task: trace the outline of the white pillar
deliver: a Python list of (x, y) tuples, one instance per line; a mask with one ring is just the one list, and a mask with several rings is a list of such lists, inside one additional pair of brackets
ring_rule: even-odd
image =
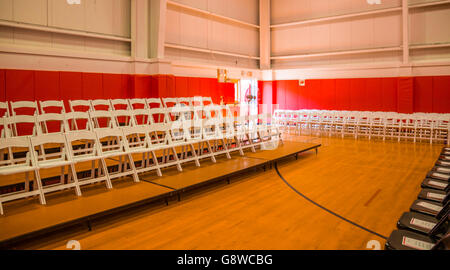
[(150, 43), (149, 50), (149, 54), (150, 58), (154, 58), (163, 59), (165, 54), (164, 55), (164, 51), (166, 23), (167, 0), (150, 0), (149, 12), (150, 16), (150, 20), (149, 43)]
[(131, 46), (131, 55), (134, 60), (139, 59), (144, 59), (148, 58), (148, 4), (148, 0), (131, 0), (131, 37), (132, 41)]
[(403, 62), (404, 66), (409, 64), (409, 17), (408, 0), (402, 0), (402, 38)]
[(259, 1), (260, 35), (260, 69), (266, 70), (271, 68), (271, 62), (270, 58), (271, 54), (271, 45), (270, 14), (270, 0), (261, 0)]

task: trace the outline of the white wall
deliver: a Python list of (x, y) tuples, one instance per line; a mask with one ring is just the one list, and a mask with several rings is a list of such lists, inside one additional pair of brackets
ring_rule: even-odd
[[(168, 5), (167, 9), (166, 24), (166, 43), (237, 54), (249, 56), (259, 56), (259, 32), (258, 28), (248, 26), (207, 15), (181, 7)], [(257, 25), (259, 24), (259, 7), (258, 0), (229, 0), (225, 1), (219, 0), (177, 0), (176, 2), (192, 7), (234, 19)], [(166, 57), (173, 60), (179, 60), (223, 64), (228, 64), (253, 68), (257, 67), (257, 60), (250, 60), (232, 56), (226, 56), (201, 52), (196, 52), (180, 49), (175, 49), (166, 49)]]

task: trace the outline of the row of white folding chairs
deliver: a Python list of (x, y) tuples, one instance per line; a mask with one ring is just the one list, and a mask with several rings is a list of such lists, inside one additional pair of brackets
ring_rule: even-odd
[[(84, 100), (69, 100), (70, 111), (88, 111), (105, 110), (109, 111), (120, 110), (130, 110), (139, 107), (144, 109), (157, 107), (160, 108), (167, 108), (183, 104), (189, 106), (204, 106), (213, 104), (211, 97), (182, 97), (178, 98), (156, 98), (134, 99), (106, 99)], [(67, 112), (63, 100), (47, 100), (45, 101), (12, 101), (0, 102), (0, 108), (3, 112), (0, 117), (7, 116), (16, 116), (21, 109), (33, 110), (32, 115), (46, 114), (48, 108), (56, 108), (60, 110), (59, 114)], [(76, 108), (78, 107), (85, 107), (83, 108)]]
[[(25, 187), (22, 191), (4, 194), (0, 195), (0, 211), (3, 215), (3, 202), (38, 195), (42, 204), (46, 204), (45, 197), (46, 193), (73, 188), (78, 196), (81, 196), (81, 186), (98, 182), (105, 182), (107, 189), (112, 188), (112, 179), (131, 175), (136, 183), (139, 179), (138, 174), (155, 170), (158, 176), (162, 176), (161, 169), (170, 166), (176, 166), (178, 171), (182, 171), (181, 164), (194, 161), (196, 166), (200, 166), (199, 160), (203, 158), (211, 158), (212, 162), (216, 162), (216, 156), (221, 155), (231, 158), (230, 153), (237, 150), (243, 156), (243, 150), (249, 147), (253, 153), (256, 146), (274, 139), (279, 140), (280, 133), (272, 129), (271, 125), (264, 124), (248, 125), (249, 121), (265, 121), (266, 115), (247, 117), (230, 118), (225, 120), (223, 129), (218, 119), (196, 120), (188, 121), (181, 115), (180, 120), (170, 123), (159, 123), (138, 126), (95, 128), (91, 130), (80, 130), (61, 133), (52, 133), (35, 136), (0, 138), (0, 176), (6, 176), (25, 172)], [(44, 186), (39, 171), (51, 168), (61, 168), (60, 181), (56, 184)], [(79, 180), (75, 165), (83, 162), (90, 162), (91, 166), (89, 176)], [(109, 172), (106, 160), (119, 157), (118, 169), (114, 172)], [(35, 185), (30, 189), (29, 175), (34, 172)], [(138, 168), (134, 161), (134, 155), (141, 155), (141, 162)], [(51, 148), (51, 153), (46, 153), (47, 145), (59, 145)], [(159, 162), (156, 151), (164, 151)], [(68, 167), (68, 177), (65, 181), (65, 167)], [(17, 152), (22, 148), (22, 157), (17, 157)], [(60, 150), (55, 154), (55, 148)], [(98, 166), (94, 165), (97, 160)], [(180, 153), (177, 149), (181, 148)]]
[(420, 140), (426, 140), (431, 143), (436, 142), (448, 141), (450, 130), (450, 114), (422, 113), (406, 114), (391, 112), (338, 111), (314, 110), (276, 110), (274, 113), (274, 121), (279, 125), (282, 130), (289, 132), (293, 131), (297, 133), (303, 132), (333, 135), (337, 134), (342, 136), (349, 135), (356, 137), (361, 136), (367, 136), (369, 139), (373, 137), (392, 138), (399, 140), (403, 138), (415, 141)]
[(101, 119), (105, 119), (106, 127), (144, 125), (163, 122), (168, 123), (180, 118), (180, 114), (183, 114), (183, 119), (189, 120), (198, 119), (203, 119), (231, 117), (234, 115), (231, 111), (230, 107), (225, 105), (209, 105), (207, 106), (178, 106), (167, 108), (137, 109), (131, 110), (99, 111), (77, 112), (72, 112), (60, 114), (54, 113), (49, 113), (37, 115), (18, 115), (0, 118), (1, 137), (9, 137), (20, 136), (18, 126), (26, 124), (33, 126), (31, 133), (26, 135), (44, 134), (49, 132), (48, 125), (51, 123), (58, 123), (58, 127), (60, 132), (72, 130), (78, 130), (79, 120), (85, 120), (87, 123), (85, 129), (91, 126), (95, 128), (102, 127), (101, 123)]

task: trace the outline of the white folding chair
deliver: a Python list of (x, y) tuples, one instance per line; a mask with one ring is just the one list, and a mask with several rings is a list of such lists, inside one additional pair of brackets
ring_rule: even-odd
[[(161, 149), (154, 147), (151, 143), (149, 126), (135, 126), (133, 127), (123, 127), (122, 130), (125, 141), (124, 142), (126, 152), (134, 156), (136, 155), (141, 156), (141, 160), (136, 162), (135, 163), (135, 168), (137, 173), (144, 173), (149, 171), (156, 170), (158, 176), (162, 176), (162, 174), (158, 160), (157, 156), (156, 151)], [(140, 164), (138, 167), (136, 164)]]
[(239, 116), (235, 117), (235, 132), (238, 138), (240, 144), (240, 148), (244, 150), (245, 149), (250, 148), (252, 152), (256, 152), (254, 144), (250, 134), (250, 130), (248, 128), (248, 116)]
[(90, 101), (91, 103), (91, 107), (93, 111), (112, 111), (113, 109), (111, 104), (109, 100), (105, 99), (96, 99)]
[(159, 164), (159, 168), (163, 168), (171, 166), (177, 166), (178, 171), (182, 171), (181, 163), (174, 145), (172, 142), (171, 131), (171, 124), (165, 123), (153, 123), (148, 128), (149, 133), (149, 137), (151, 144), (151, 149), (157, 149), (163, 151)]
[(214, 105), (214, 104), (211, 97), (202, 97), (202, 104), (203, 106)]
[(178, 105), (179, 104), (183, 104), (187, 106), (192, 106), (192, 98), (188, 97), (179, 97), (181, 98), (177, 98)]
[(188, 141), (190, 129), (190, 124), (183, 119), (184, 117), (182, 113), (182, 107), (172, 108), (169, 109), (174, 111), (174, 113), (178, 113), (180, 116), (177, 120), (170, 123), (170, 129), (171, 145), (174, 147), (178, 147), (182, 149), (180, 151), (181, 155), (179, 160), (180, 164), (189, 162), (194, 161), (197, 167), (200, 166), (199, 159), (197, 155), (196, 150), (194, 146), (195, 141), (191, 140)]
[[(38, 195), (42, 205), (46, 203), (43, 191), (42, 190), (42, 184), (35, 159), (34, 151), (31, 145), (29, 137), (17, 137), (13, 138), (0, 138), (0, 147), (2, 156), (7, 158), (0, 160), (0, 176), (7, 176), (25, 173), (24, 186), (23, 190), (5, 193), (0, 195), (0, 214), (4, 215), (3, 207), (3, 203), (9, 201)], [(30, 172), (34, 172), (35, 179), (33, 187), (30, 187), (29, 174)], [(17, 158), (18, 154), (26, 157), (24, 158)]]
[(167, 123), (171, 122), (171, 121), (168, 116), (168, 110), (165, 108), (151, 108), (153, 109), (149, 109), (150, 115), (150, 122), (151, 124), (162, 123)]
[(123, 110), (115, 110), (117, 111), (112, 111), (111, 113), (114, 119), (116, 128), (117, 127), (130, 126), (134, 126), (135, 124), (134, 119), (135, 121), (133, 111)]
[(63, 114), (66, 112), (65, 109), (64, 102), (61, 100), (49, 100), (45, 101), (39, 101), (40, 113), (41, 114), (46, 114), (50, 113), (59, 114)]
[[(74, 163), (74, 166), (79, 165), (84, 165), (82, 173), (84, 177), (78, 179), (79, 186), (101, 182), (105, 182), (107, 188), (111, 190), (112, 186), (107, 166), (103, 156), (101, 154), (100, 146), (101, 142), (97, 138), (95, 132), (91, 131), (81, 131), (74, 131), (65, 133), (67, 143), (69, 148), (69, 154), (71, 159)], [(86, 172), (84, 168), (86, 163), (90, 163), (91, 167)], [(95, 164), (97, 160), (98, 165)]]
[[(102, 156), (103, 160), (109, 160), (112, 164), (114, 161), (114, 164), (110, 166), (114, 169), (108, 172), (110, 180), (117, 178), (125, 177), (131, 175), (135, 182), (140, 182), (136, 170), (134, 161), (130, 152), (125, 152), (125, 146), (127, 143), (122, 130), (118, 128), (111, 129), (99, 129), (95, 130), (96, 135), (99, 142), (99, 155)], [(106, 141), (110, 143), (104, 144), (100, 143), (103, 141)], [(116, 162), (118, 162), (117, 167), (117, 171), (115, 170)], [(117, 161), (116, 158), (120, 158)], [(125, 159), (127, 161), (122, 161)]]
[[(35, 151), (36, 164), (39, 168), (39, 176), (43, 170), (56, 168), (60, 168), (61, 170), (59, 183), (48, 185), (42, 185), (42, 194), (70, 188), (74, 188), (77, 196), (81, 196), (81, 191), (78, 183), (78, 179), (74, 165), (74, 164), (69, 155), (69, 149), (64, 133), (54, 133), (52, 134), (43, 134), (38, 136), (30, 137), (32, 147)], [(65, 177), (65, 168), (68, 167), (67, 183)], [(49, 153), (45, 152), (49, 150)]]

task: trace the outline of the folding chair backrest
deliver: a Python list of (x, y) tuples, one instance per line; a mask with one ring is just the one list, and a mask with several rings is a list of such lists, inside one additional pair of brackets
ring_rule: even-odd
[(110, 101), (112, 109), (116, 111), (117, 110), (131, 110), (131, 108), (128, 100), (126, 99), (111, 99)]
[[(45, 160), (69, 160), (69, 157), (67, 143), (64, 133), (55, 133), (53, 134), (45, 134), (38, 136), (34, 136), (30, 137), (32, 149), (33, 148), (37, 154), (35, 157), (37, 162)], [(51, 149), (51, 153), (46, 153), (46, 148), (47, 150)]]
[[(29, 137), (10, 137), (8, 138), (0, 138), (0, 152), (5, 158), (0, 160), (0, 168), (21, 166), (22, 165), (26, 165), (30, 166), (35, 164), (33, 157), (34, 157), (31, 146)], [(27, 158), (23, 158), (24, 155)]]
[(11, 101), (10, 104), (11, 108), (11, 112), (13, 116), (18, 115), (36, 115), (39, 113), (38, 108), (37, 102), (35, 101), (17, 101), (15, 102)]
[(152, 108), (163, 108), (164, 106), (160, 98), (148, 98), (147, 100), (146, 98), (147, 107), (151, 109)]
[(147, 148), (149, 144), (149, 127), (147, 126), (135, 126), (133, 127), (123, 127), (122, 130), (124, 142), (125, 150), (128, 151), (139, 148)]
[(92, 131), (80, 130), (82, 131), (74, 131), (66, 132), (65, 135), (69, 151), (70, 158), (81, 157), (95, 156), (99, 156), (99, 142), (97, 138), (96, 133)]
[(5, 118), (5, 124), (11, 127), (12, 132), (12, 136), (32, 136), (37, 134), (36, 120), (36, 116), (34, 115), (17, 115), (11, 117)]
[(111, 111), (113, 110), (111, 104), (109, 100), (105, 99), (94, 99), (96, 100), (91, 100), (91, 107), (93, 111)]
[(185, 104), (187, 106), (192, 106), (192, 98), (188, 97), (181, 97), (177, 99), (178, 103), (181, 104)]
[(154, 108), (149, 110), (151, 117), (150, 116), (150, 121), (152, 124), (159, 123), (166, 123), (170, 121), (168, 115), (168, 110), (165, 108)]
[(40, 113), (40, 114), (53, 113), (64, 114), (65, 112), (64, 102), (61, 100), (48, 100), (46, 101), (39, 101)]
[(172, 139), (170, 133), (170, 124), (166, 123), (157, 123), (149, 126), (149, 137), (150, 141), (153, 146), (166, 146), (171, 144), (172, 143)]
[(192, 102), (191, 100), (192, 106), (203, 106), (203, 98), (200, 96), (195, 96), (193, 97), (192, 98)]
[(129, 99), (130, 108), (131, 110), (144, 109), (149, 109), (148, 105), (145, 99), (133, 98), (135, 99)]
[(90, 117), (88, 112), (70, 112), (65, 114), (65, 131), (77, 131), (75, 130), (82, 131), (80, 130), (92, 131), (93, 129)]
[(177, 98), (162, 98), (163, 104), (165, 108), (168, 108), (173, 107), (178, 104), (178, 102)]
[(69, 104), (71, 112), (87, 112), (92, 110), (92, 106), (90, 100), (69, 100)]
[(127, 126), (133, 126), (135, 125), (133, 111), (123, 110), (115, 110), (117, 111), (112, 111), (111, 114), (113, 115), (116, 127)]
[(36, 116), (37, 132), (38, 135), (42, 134), (53, 133), (61, 133), (65, 132), (65, 114), (49, 113), (45, 114), (43, 114)]
[(10, 116), (9, 108), (8, 106), (8, 102), (0, 102), (0, 117), (6, 117)]
[[(97, 140), (100, 142), (99, 146), (100, 154), (106, 154), (114, 152), (123, 152), (124, 150), (124, 139), (122, 130), (117, 128), (113, 128), (115, 129), (99, 129), (95, 130), (96, 136), (97, 136)], [(103, 142), (106, 141), (109, 143), (100, 143)]]
[(90, 111), (89, 114), (91, 121), (91, 123), (94, 129), (105, 128), (116, 128), (116, 122), (113, 113), (110, 111)]
[(146, 109), (135, 109), (132, 111), (133, 117), (134, 125), (139, 126), (145, 126), (151, 124), (151, 117), (150, 110)]
[(211, 97), (203, 97), (202, 100), (202, 105), (205, 106), (210, 105), (214, 105)]

